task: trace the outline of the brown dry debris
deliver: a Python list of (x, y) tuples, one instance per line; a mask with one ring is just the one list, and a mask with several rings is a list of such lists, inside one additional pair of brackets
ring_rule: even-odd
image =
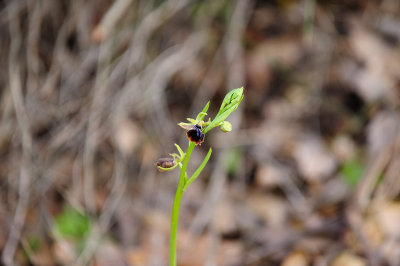
[(33, 1), (0, 1), (0, 265), (168, 265), (169, 220), (178, 172), (159, 173), (154, 165), (158, 158), (167, 157), (175, 142), (185, 148), (186, 135), (176, 124), (195, 114), (211, 99), (210, 116), (214, 116), (222, 98), (228, 90), (244, 86), (244, 100), (235, 114), (229, 117), (234, 129), (229, 133), (209, 132), (202, 147), (196, 147), (189, 168), (190, 173), (203, 158), (209, 147), (213, 147), (212, 157), (199, 179), (186, 191), (182, 201), (178, 234), (178, 265), (218, 265), (241, 266), (269, 265), (400, 266), (400, 2), (396, 0), (375, 1), (345, 1), (177, 0), (155, 1), (141, 0)]

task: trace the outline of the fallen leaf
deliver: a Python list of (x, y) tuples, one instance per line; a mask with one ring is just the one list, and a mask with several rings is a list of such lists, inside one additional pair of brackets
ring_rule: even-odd
[(287, 256), (286, 257), (283, 261), (281, 265), (284, 266), (305, 266), (309, 265), (309, 260), (306, 255), (302, 252), (298, 251), (294, 251)]
[(345, 252), (341, 252), (338, 256), (336, 256), (332, 262), (331, 266), (365, 266), (367, 265), (366, 260), (359, 256), (353, 254), (347, 251), (343, 251)]
[(302, 139), (300, 139), (296, 147), (295, 146), (294, 156), (298, 166), (300, 172), (304, 179), (310, 182), (321, 182), (328, 178), (333, 173), (336, 168), (336, 162), (334, 158), (326, 148), (323, 143), (318, 137), (314, 136), (307, 136)]

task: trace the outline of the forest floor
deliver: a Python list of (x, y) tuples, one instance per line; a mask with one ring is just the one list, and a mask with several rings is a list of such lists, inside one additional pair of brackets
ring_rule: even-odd
[(171, 207), (178, 180), (178, 170), (160, 174), (154, 165), (157, 159), (175, 151), (174, 142), (186, 147), (186, 132), (176, 125), (197, 114), (207, 101), (211, 101), (209, 116), (214, 117), (226, 91), (244, 86), (244, 98), (238, 110), (228, 118), (234, 129), (228, 133), (213, 131), (207, 134), (203, 145), (195, 148), (188, 171), (193, 171), (211, 146), (214, 152), (204, 171), (185, 193), (182, 201), (178, 234), (178, 264), (182, 266), (203, 265), (246, 265), (323, 266), (400, 265), (400, 2), (396, 0), (373, 1), (351, 0), (329, 1), (298, 1), (284, 0), (268, 1), (120, 0), (32, 1), (0, 1), (0, 241), (1, 259), (4, 265), (167, 265)]

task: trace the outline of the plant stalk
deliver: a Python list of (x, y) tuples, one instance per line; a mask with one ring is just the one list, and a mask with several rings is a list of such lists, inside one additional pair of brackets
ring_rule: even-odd
[(195, 146), (195, 142), (189, 142), (189, 145), (186, 154), (182, 163), (182, 167), (180, 170), (180, 174), (178, 186), (176, 191), (172, 209), (170, 229), (170, 266), (177, 266), (177, 236), (178, 222), (180, 205), (181, 199), (183, 195), (184, 190), (183, 189), (185, 185), (185, 175), (189, 159), (193, 150)]

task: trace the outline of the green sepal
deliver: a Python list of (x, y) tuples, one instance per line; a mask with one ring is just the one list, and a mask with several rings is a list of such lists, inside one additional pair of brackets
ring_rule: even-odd
[(175, 165), (169, 168), (166, 168), (159, 166), (156, 167), (161, 171), (165, 172), (166, 171), (170, 171), (177, 167), (178, 165), (179, 164), (175, 164)]
[(180, 122), (179, 124), (178, 122), (178, 126), (179, 126), (184, 129), (187, 130), (191, 129), (193, 126), (193, 124), (189, 123)]
[(202, 111), (197, 115), (196, 119), (196, 123), (197, 123), (204, 120), (204, 118), (207, 114), (208, 109), (209, 107), (210, 101), (208, 101), (206, 105), (204, 107)]
[(201, 124), (199, 125), (203, 127), (201, 128), (204, 128), (208, 126), (211, 122), (211, 121), (210, 117), (207, 122), (202, 121), (198, 124)]
[(180, 159), (180, 156), (176, 153), (169, 153), (170, 156), (176, 161), (178, 160), (176, 159)]
[(185, 154), (179, 145), (175, 143), (176, 144), (174, 144), (178, 151), (182, 160), (183, 160), (183, 159), (185, 156)]
[(192, 125), (196, 124), (197, 122), (197, 118), (196, 120), (191, 118), (186, 118), (191, 124)]
[(195, 122), (196, 121), (195, 125), (196, 124), (197, 124), (202, 121), (207, 114), (206, 112), (200, 112), (196, 118)]

